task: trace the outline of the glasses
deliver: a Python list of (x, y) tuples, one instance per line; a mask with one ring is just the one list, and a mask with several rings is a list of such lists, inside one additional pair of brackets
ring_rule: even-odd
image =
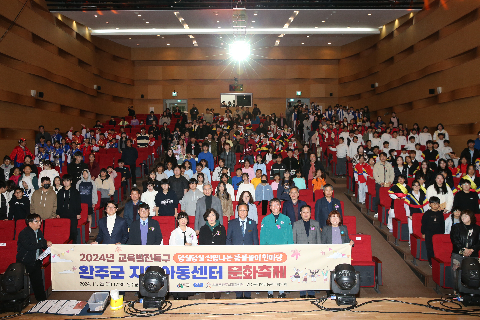
[(34, 220), (31, 222), (36, 223), (42, 223), (42, 220)]
[(110, 209), (116, 209), (116, 207), (114, 206), (108, 206), (105, 208)]

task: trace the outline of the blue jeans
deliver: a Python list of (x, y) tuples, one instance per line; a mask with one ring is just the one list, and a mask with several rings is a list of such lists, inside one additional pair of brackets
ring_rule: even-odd
[(236, 298), (243, 298), (241, 297), (250, 298), (251, 296), (251, 292), (235, 292), (236, 296)]
[(302, 291), (298, 292), (300, 293), (300, 296), (309, 295), (313, 295), (313, 296), (315, 295), (315, 291), (310, 291), (310, 290), (308, 291)]
[[(272, 294), (273, 296), (273, 291), (268, 291), (268, 294)], [(283, 294), (285, 292), (283, 291), (279, 291), (279, 294)]]

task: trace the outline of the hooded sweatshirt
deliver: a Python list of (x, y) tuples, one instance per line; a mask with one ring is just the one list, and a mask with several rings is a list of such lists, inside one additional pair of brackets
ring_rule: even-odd
[(35, 213), (40, 215), (43, 220), (56, 217), (57, 203), (57, 196), (52, 186), (45, 191), (43, 187), (35, 191), (32, 196), (31, 201), (30, 209), (30, 213)]
[(81, 179), (77, 182), (76, 187), (77, 189), (80, 193), (81, 203), (85, 203), (86, 204), (90, 207), (92, 207), (92, 205), (97, 203), (98, 199), (97, 194), (97, 189), (95, 183), (91, 178), (90, 173), (88, 169), (83, 170), (89, 173), (87, 179), (84, 179), (83, 175), (83, 171), (82, 170)]
[(51, 184), (53, 184), (55, 177), (59, 176), (59, 174), (57, 170), (53, 169), (48, 169), (50, 170), (42, 170), (39, 175), (38, 180), (38, 185), (40, 189), (42, 187), (41, 182), (42, 177), (49, 177), (50, 179)]
[[(4, 174), (0, 176), (0, 180), (8, 181), (10, 177), (10, 172), (14, 166), (11, 164), (7, 166), (5, 164), (1, 164), (3, 165), (0, 165), (0, 174)], [(3, 173), (2, 171), (3, 169)]]
[(101, 197), (102, 199), (106, 198), (110, 198), (110, 195), (113, 195), (115, 191), (114, 183), (113, 182), (107, 175), (104, 180), (102, 180), (100, 175), (99, 174), (97, 179), (95, 179), (95, 183), (97, 190), (101, 192)]
[[(29, 201), (31, 201), (31, 198), (35, 190), (34, 186), (31, 179), (31, 175), (30, 177), (26, 177), (22, 176), (22, 178), (19, 182), (19, 186), (24, 190), (24, 196), (28, 198)], [(28, 187), (29, 188), (25, 188), (23, 185), (23, 182), (24, 180)]]
[(31, 189), (32, 188), (33, 188), (32, 192), (38, 189), (39, 189), (38, 184), (38, 179), (36, 175), (32, 172), (28, 178), (24, 173), (19, 180), (19, 187), (23, 189), (23, 185), (22, 181), (25, 180)]

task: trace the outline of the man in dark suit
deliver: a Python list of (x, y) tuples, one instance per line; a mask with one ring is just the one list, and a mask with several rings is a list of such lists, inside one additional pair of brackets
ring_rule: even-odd
[(105, 211), (107, 216), (99, 220), (98, 227), (99, 227), (99, 231), (95, 242), (92, 242), (92, 244), (97, 244), (101, 243), (106, 244), (126, 244), (128, 239), (128, 231), (127, 224), (124, 218), (122, 218), (116, 215), (117, 209), (117, 204), (112, 201), (108, 201), (105, 206)]
[(16, 262), (24, 264), (26, 270), (29, 275), (32, 288), (34, 292), (37, 301), (41, 301), (46, 300), (46, 295), (44, 287), (41, 267), (42, 269), (42, 261), (37, 259), (44, 249), (51, 246), (53, 242), (45, 240), (41, 230), (40, 229), (42, 221), (41, 217), (37, 214), (29, 214), (25, 220), (28, 227), (24, 228), (18, 235), (17, 250)]
[(139, 204), (141, 203), (140, 198), (140, 190), (135, 187), (131, 189), (130, 198), (130, 200), (125, 203), (123, 216), (127, 223), (127, 228), (131, 227), (132, 222), (139, 219)]
[(299, 191), (297, 187), (292, 187), (289, 192), (290, 198), (292, 200), (285, 201), (283, 206), (282, 213), (290, 218), (290, 221), (293, 223), (299, 220), (301, 220), (301, 217), (300, 208), (307, 204), (303, 201), (298, 199), (299, 197)]
[(139, 213), (140, 219), (133, 221), (130, 227), (128, 245), (160, 245), (162, 241), (162, 235), (158, 221), (149, 218), (150, 212), (149, 204), (144, 203), (139, 204)]
[(331, 211), (335, 210), (339, 212), (343, 216), (340, 200), (333, 198), (333, 187), (331, 184), (327, 184), (323, 187), (324, 191), (324, 197), (316, 201), (315, 208), (315, 220), (319, 222), (321, 230), (328, 223), (326, 222)]
[[(226, 245), (259, 245), (258, 236), (258, 232), (256, 223), (254, 220), (247, 218), (249, 208), (247, 204), (239, 204), (238, 207), (238, 218), (229, 221), (227, 233)], [(236, 292), (236, 299), (251, 299), (251, 292)]]

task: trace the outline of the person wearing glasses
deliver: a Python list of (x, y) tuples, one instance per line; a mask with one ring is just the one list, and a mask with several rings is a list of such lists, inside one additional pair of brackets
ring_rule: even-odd
[(112, 201), (108, 201), (105, 206), (105, 211), (107, 216), (99, 220), (98, 226), (99, 231), (95, 241), (91, 244), (100, 244), (98, 243), (107, 244), (126, 244), (129, 237), (128, 231), (127, 224), (125, 219), (116, 215), (117, 209), (118, 208), (116, 203)]
[(37, 214), (30, 214), (26, 217), (25, 221), (28, 226), (21, 231), (18, 236), (16, 262), (24, 265), (27, 273), (29, 274), (31, 285), (35, 295), (35, 299), (38, 301), (46, 300), (46, 294), (44, 288), (42, 273), (42, 260), (37, 259), (46, 248), (52, 246), (52, 242), (45, 239), (41, 230), (40, 229), (42, 221), (41, 217)]

